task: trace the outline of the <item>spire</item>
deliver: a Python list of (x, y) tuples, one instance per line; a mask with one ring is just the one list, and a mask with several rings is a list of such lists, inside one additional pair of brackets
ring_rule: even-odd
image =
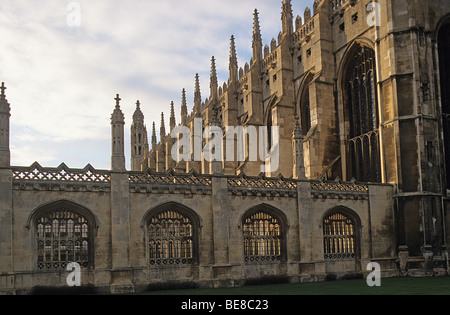
[(210, 86), (210, 100), (213, 100), (217, 98), (218, 92), (218, 83), (216, 67), (215, 61), (215, 57), (213, 56), (211, 60), (211, 67)]
[(235, 43), (235, 39), (233, 35), (231, 37), (230, 53), (229, 66), (230, 81), (237, 81), (238, 62), (237, 57)]
[(261, 35), (259, 18), (259, 14), (257, 9), (255, 9), (254, 14), (253, 38), (252, 49), (253, 47), (253, 59), (254, 61), (258, 61), (262, 60), (262, 39)]
[(201, 113), (200, 114), (201, 106), (201, 93), (200, 89), (199, 76), (197, 72), (195, 79), (195, 83), (194, 102), (194, 115), (197, 117), (199, 117)]
[(187, 121), (188, 111), (186, 97), (186, 91), (183, 87), (182, 94), (181, 112), (181, 122), (182, 126), (186, 126), (187, 125)]
[(161, 116), (160, 133), (160, 141), (162, 142), (166, 135), (165, 124), (164, 118), (164, 114), (162, 111)]
[(285, 35), (291, 35), (293, 32), (293, 15), (292, 11), (291, 0), (283, 0), (282, 5), (282, 33)]
[(152, 131), (152, 150), (156, 149), (157, 143), (156, 131), (156, 127), (155, 122), (153, 122)]
[(170, 132), (171, 134), (173, 130), (176, 126), (176, 122), (174, 106), (174, 102), (172, 100), (171, 104), (170, 117)]

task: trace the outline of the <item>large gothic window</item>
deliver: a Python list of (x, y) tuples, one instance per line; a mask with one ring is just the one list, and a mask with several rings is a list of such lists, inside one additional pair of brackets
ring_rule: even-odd
[(345, 82), (344, 93), (346, 119), (349, 125), (348, 138), (346, 147), (348, 156), (348, 177), (365, 182), (381, 182), (380, 150), (379, 137), (379, 125), (377, 111), (377, 105), (375, 67), (375, 55), (372, 49), (362, 46), (358, 46), (348, 65), (344, 81)]
[(447, 189), (450, 189), (450, 21), (447, 24), (441, 27), (438, 35), (439, 57), (439, 66), (441, 89), (442, 116), (443, 122), (444, 145), (445, 153), (446, 167)]
[(335, 211), (323, 218), (323, 234), (324, 254), (324, 258), (334, 260), (356, 258), (357, 254), (357, 228), (355, 220), (342, 211)]
[(91, 266), (93, 262), (93, 234), (92, 230), (93, 226), (93, 220), (86, 217), (68, 207), (61, 206), (48, 211), (41, 212), (36, 216), (35, 225), (37, 256), (37, 267), (42, 270), (63, 269), (70, 263), (74, 262), (78, 263), (83, 267)]
[(266, 211), (263, 210), (254, 212), (244, 218), (243, 223), (244, 251), (245, 262), (259, 262), (278, 261), (282, 259), (283, 253), (283, 240), (282, 223), (277, 217)]
[(196, 239), (195, 224), (193, 219), (182, 211), (178, 211), (175, 206), (170, 209), (159, 212), (151, 216), (147, 222), (149, 263), (152, 265), (189, 264), (196, 262)]

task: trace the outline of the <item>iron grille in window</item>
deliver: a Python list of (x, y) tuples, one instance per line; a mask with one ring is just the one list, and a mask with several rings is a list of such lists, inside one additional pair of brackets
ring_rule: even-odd
[(324, 250), (324, 259), (338, 259), (355, 258), (355, 226), (352, 220), (343, 214), (338, 212), (327, 217), (323, 220)]
[(346, 84), (346, 109), (348, 112), (348, 119), (350, 126), (349, 135), (349, 139), (347, 143), (347, 149), (349, 156), (349, 178), (353, 177), (359, 181), (364, 182), (381, 182), (381, 176), (379, 144), (378, 121), (376, 101), (375, 72), (375, 55), (373, 50), (366, 47), (359, 47), (350, 63), (345, 80)]
[(149, 253), (149, 261), (151, 265), (170, 264), (192, 264), (194, 261), (194, 238), (193, 223), (191, 219), (174, 210), (169, 210), (158, 214), (150, 218), (148, 223)]
[(281, 259), (281, 244), (282, 240), (281, 225), (279, 221), (268, 213), (262, 211), (251, 215), (244, 219), (243, 229), (244, 243), (244, 254), (246, 262), (271, 261), (276, 261)]
[(67, 264), (73, 262), (77, 262), (83, 267), (88, 267), (90, 258), (89, 255), (90, 240), (89, 223), (87, 219), (80, 215), (69, 210), (57, 210), (44, 214), (46, 215), (39, 216), (36, 222), (36, 226), (38, 257), (37, 267), (40, 269), (61, 269), (66, 268)]

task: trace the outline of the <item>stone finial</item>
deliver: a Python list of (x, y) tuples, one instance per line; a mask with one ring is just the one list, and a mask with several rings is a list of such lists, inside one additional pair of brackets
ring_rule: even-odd
[(297, 15), (295, 22), (296, 31), (297, 31), (301, 28), (302, 24), (302, 17), (301, 19), (300, 15)]
[(152, 149), (156, 149), (157, 143), (156, 131), (156, 127), (155, 122), (153, 122), (152, 129)]
[(304, 12), (304, 22), (307, 23), (311, 18), (311, 11), (309, 7), (306, 7), (305, 11)]
[(195, 82), (194, 101), (194, 114), (196, 117), (200, 116), (201, 104), (202, 101), (201, 96), (200, 85), (199, 78), (199, 74), (197, 73), (195, 77)]
[(275, 51), (277, 46), (277, 42), (276, 42), (275, 38), (272, 38), (271, 43), (271, 52)]
[(7, 100), (6, 98), (5, 91), (7, 89), (4, 82), (3, 81), (0, 87), (0, 111), (3, 113), (9, 113), (10, 111), (10, 105)]
[(116, 107), (119, 107), (120, 105), (120, 103), (121, 99), (119, 94), (116, 94), (116, 98), (115, 99), (116, 103)]
[(265, 58), (269, 55), (270, 51), (269, 46), (266, 44), (264, 47), (264, 58)]
[(232, 34), (231, 38), (230, 51), (229, 66), (229, 70), (230, 80), (232, 81), (236, 81), (237, 79), (238, 63), (236, 51), (235, 40), (234, 36)]
[(174, 103), (172, 100), (171, 104), (170, 115), (170, 132), (174, 131), (173, 130), (176, 126), (176, 121), (175, 114)]
[(182, 94), (181, 112), (181, 123), (184, 127), (185, 126), (187, 125), (187, 121), (188, 111), (186, 97), (186, 91), (183, 87)]
[(298, 115), (296, 115), (295, 120), (295, 125), (292, 136), (292, 140), (293, 162), (293, 176), (295, 179), (299, 179), (303, 180), (306, 179), (304, 162), (303, 147), (303, 139), (304, 139), (302, 130), (300, 126), (299, 119)]
[(284, 34), (291, 35), (293, 31), (293, 13), (292, 9), (291, 0), (283, 0), (282, 7), (282, 33)]
[(293, 132), (293, 139), (303, 139), (304, 137), (303, 132), (300, 126), (299, 119), (298, 115), (296, 115), (295, 120), (295, 126)]
[(161, 116), (160, 132), (160, 136), (161, 142), (162, 142), (166, 135), (165, 122), (164, 118), (164, 114), (162, 111)]
[(216, 67), (215, 61), (215, 57), (213, 56), (212, 55), (211, 62), (211, 66), (210, 85), (210, 99), (212, 100), (217, 98), (218, 88), (218, 83)]
[(141, 110), (141, 104), (139, 100), (137, 100), (136, 105), (136, 109), (133, 115), (133, 122), (142, 122), (142, 124), (144, 120), (144, 116)]
[(254, 11), (254, 15), (253, 34), (253, 44), (261, 43), (262, 42), (260, 26), (259, 17), (259, 13), (257, 9), (255, 9)]
[(230, 52), (230, 67), (232, 66), (236, 66), (237, 68), (237, 57), (235, 41), (234, 35), (231, 35)]
[(121, 99), (119, 95), (120, 94), (116, 94), (116, 98), (115, 99), (116, 103), (115, 108), (111, 117), (111, 123), (112, 125), (117, 124), (125, 124), (125, 120), (124, 115), (120, 108), (120, 103)]
[(4, 82), (3, 81), (0, 88), (1, 92), (1, 95), (2, 99), (5, 98), (5, 90), (7, 89)]
[(259, 14), (257, 9), (255, 9), (254, 14), (253, 36), (252, 46), (253, 50), (253, 55), (252, 57), (254, 62), (258, 62), (262, 60), (262, 40), (260, 28), (259, 18)]

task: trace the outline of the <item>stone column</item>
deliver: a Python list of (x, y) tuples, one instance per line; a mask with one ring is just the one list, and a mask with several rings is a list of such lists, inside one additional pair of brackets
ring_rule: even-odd
[(13, 211), (12, 207), (13, 203), (12, 190), (12, 172), (10, 164), (10, 150), (9, 141), (10, 119), (10, 106), (5, 96), (5, 92), (6, 88), (3, 82), (0, 88), (1, 92), (0, 99), (0, 228), (0, 292), (11, 292), (14, 290), (13, 259), (12, 233), (13, 227)]
[(126, 170), (124, 148), (124, 116), (119, 106), (120, 98), (117, 94), (116, 103), (116, 107), (111, 117), (112, 133), (112, 160), (111, 183), (111, 280), (111, 293), (115, 293), (134, 292), (134, 286), (132, 282), (132, 274), (129, 249), (130, 247), (130, 205), (129, 182), (128, 174)]
[(214, 279), (218, 279), (223, 278), (228, 280), (231, 276), (231, 267), (229, 263), (229, 216), (227, 184), (227, 178), (218, 176), (212, 178), (212, 217), (213, 226), (214, 258), (213, 275)]

